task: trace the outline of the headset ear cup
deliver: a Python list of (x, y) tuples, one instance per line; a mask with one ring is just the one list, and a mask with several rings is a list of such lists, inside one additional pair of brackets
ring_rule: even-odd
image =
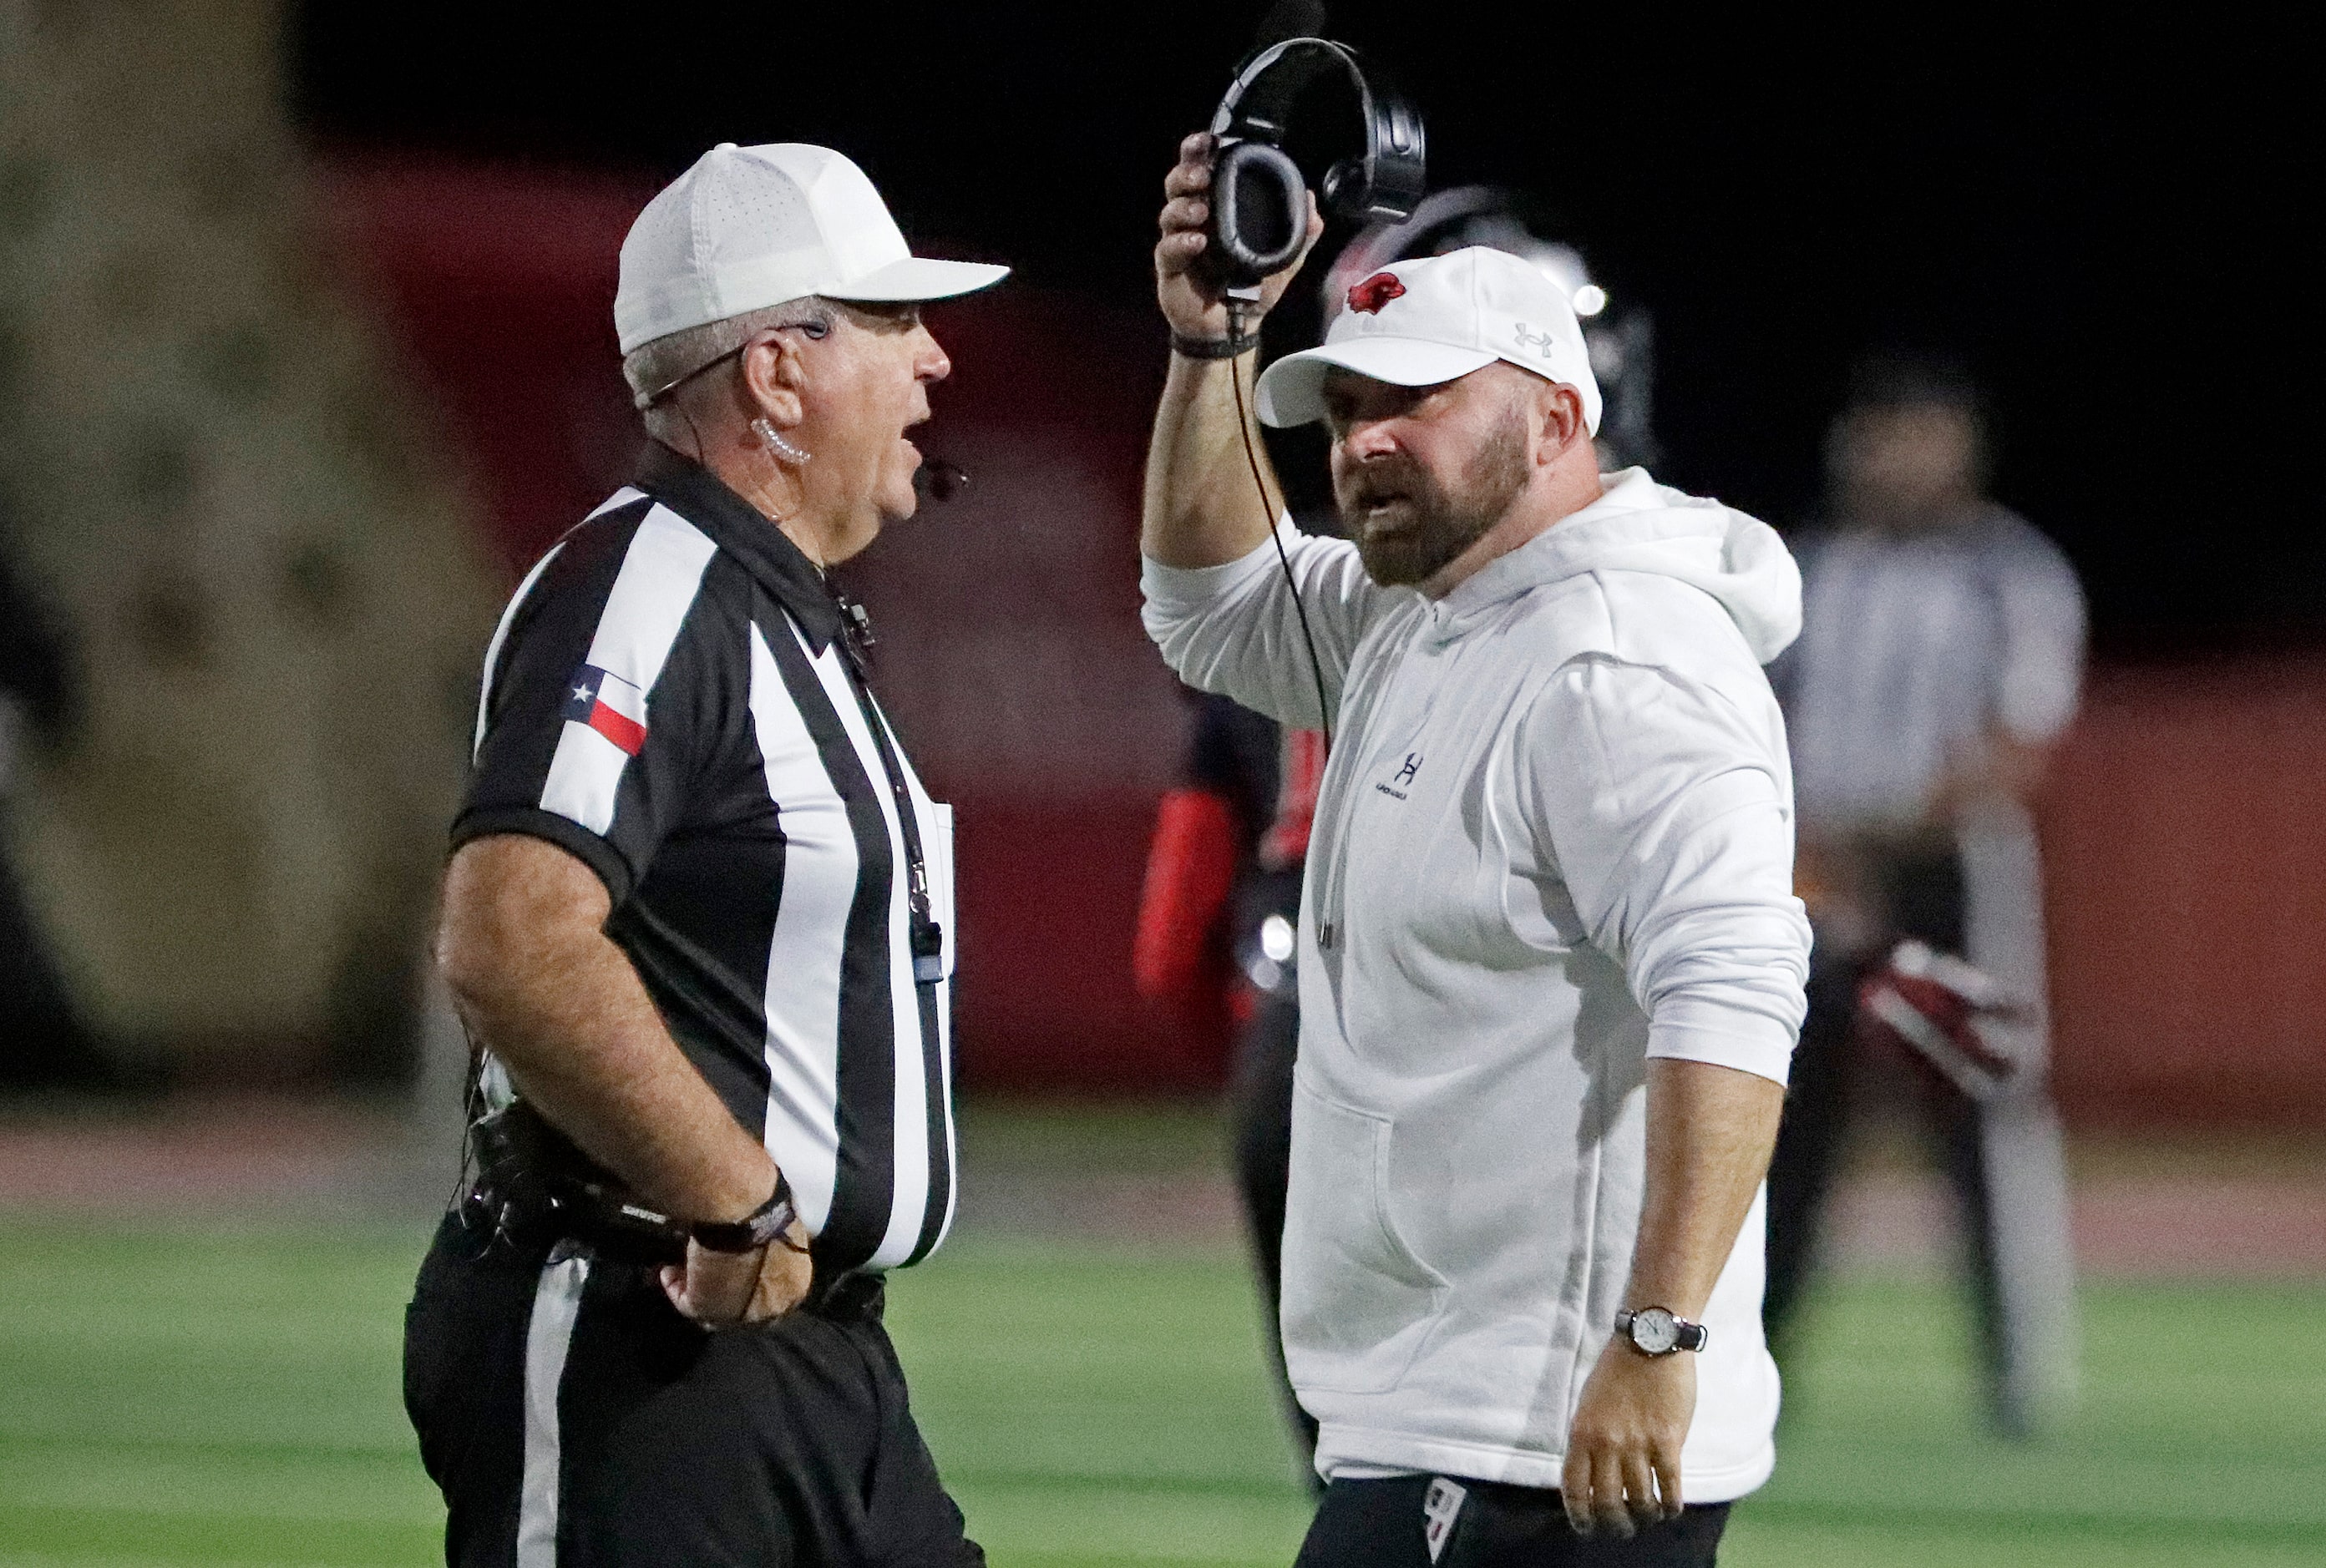
[(1355, 156), (1339, 160), (1329, 168), (1321, 182), (1321, 202), (1328, 211), (1344, 218), (1359, 216), (1364, 211), (1369, 199), (1368, 182), (1363, 160)]
[(1212, 187), (1212, 237), (1214, 270), (1229, 287), (1249, 287), (1286, 266), (1298, 255), (1307, 234), (1307, 186), (1296, 163), (1275, 145), (1247, 140), (1229, 146), (1214, 162)]

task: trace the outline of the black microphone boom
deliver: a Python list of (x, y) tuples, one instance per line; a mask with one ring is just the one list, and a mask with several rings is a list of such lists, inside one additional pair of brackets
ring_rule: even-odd
[(940, 504), (951, 501), (969, 487), (971, 477), (967, 471), (959, 466), (941, 458), (925, 457), (921, 465), (915, 472), (913, 482), (917, 496), (924, 500)]

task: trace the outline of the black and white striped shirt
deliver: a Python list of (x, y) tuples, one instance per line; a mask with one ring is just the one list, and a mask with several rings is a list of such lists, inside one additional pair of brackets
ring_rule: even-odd
[(1955, 524), (1898, 534), (1859, 526), (1813, 533), (1794, 545), (1804, 582), (1803, 631), (1770, 672), (1787, 716), (1798, 810), (1803, 821), (1826, 828), (1896, 826), (1920, 821), (1945, 770), (1995, 729), (2030, 743), (2048, 742), (2066, 728), (2077, 708), (2086, 633), (2085, 604), (2073, 571), (2054, 544), (2017, 515), (1991, 505)]
[(548, 839), (591, 866), (613, 898), (607, 931), (634, 964), (678, 1045), (743, 1125), (758, 1134), (790, 1182), (823, 1271), (909, 1265), (934, 1249), (950, 1223), (956, 1180), (951, 1079), (952, 830), (950, 809), (929, 800), (857, 667), (839, 607), (805, 554), (704, 468), (656, 446), (636, 483), (613, 496), (532, 569), (505, 613), (486, 657), (472, 778), (452, 842), (511, 831)]

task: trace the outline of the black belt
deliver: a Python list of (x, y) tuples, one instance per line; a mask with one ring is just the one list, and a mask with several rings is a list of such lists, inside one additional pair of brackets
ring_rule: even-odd
[[(470, 1137), (479, 1173), (460, 1203), (462, 1224), (473, 1233), (504, 1239), (522, 1248), (547, 1253), (561, 1243), (577, 1244), (607, 1261), (653, 1267), (684, 1262), (686, 1232), (665, 1216), (645, 1205), (522, 1100), (472, 1124)], [(800, 1310), (835, 1322), (879, 1322), (884, 1307), (884, 1276), (865, 1271), (827, 1276), (820, 1266)]]
[(546, 1248), (562, 1239), (582, 1243), (601, 1256), (624, 1261), (660, 1264), (683, 1262), (688, 1239), (683, 1229), (637, 1199), (524, 1101), (516, 1101), (472, 1123), (469, 1135), (479, 1174), (461, 1207), (472, 1228), (485, 1228), (521, 1246)]

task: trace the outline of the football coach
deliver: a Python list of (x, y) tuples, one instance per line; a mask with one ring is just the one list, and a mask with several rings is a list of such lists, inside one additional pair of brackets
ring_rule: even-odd
[(909, 767), (859, 663), (861, 613), (828, 588), (823, 572), (916, 509), (914, 426), (950, 366), (917, 305), (995, 283), (1005, 269), (914, 257), (870, 181), (845, 157), (817, 146), (721, 144), (647, 204), (622, 246), (615, 316), (625, 372), (651, 440), (637, 476), (566, 535), (519, 587), (487, 653), (471, 784), (453, 829), (438, 956), (479, 1053), (470, 1145), (479, 1171), (423, 1262), (406, 1325), (405, 1395), (427, 1469), (448, 1501), (447, 1560), (460, 1568), (606, 1568), (740, 1563), (959, 1565), (982, 1563), (916, 1431), (881, 1315), (884, 1272), (926, 1257), (948, 1228), (955, 1184), (950, 1053), (951, 822)]
[[(1316, 1463), (1329, 1483), (1300, 1556), (1302, 1564), (1711, 1564), (1731, 1501), (1771, 1473), (1778, 1378), (1761, 1336), (1762, 1185), (1800, 1016), (1810, 932), (1791, 888), (1791, 791), (1782, 722), (1762, 668), (1799, 630), (1800, 574), (1766, 525), (1631, 470), (1602, 477), (1592, 444), (1601, 403), (1569, 300), (1525, 262), (1477, 247), (1400, 264), (1356, 283), (1326, 341), (1261, 375), (1203, 273), (1211, 144), (1194, 136), (1168, 178), (1155, 267), (1174, 350), (1150, 449), (1142, 540), (1147, 627), (1181, 677), (1292, 726), (1332, 728), (1296, 952), (1301, 1002), (1280, 1323), (1291, 1382), (1321, 1428)], [(1238, 394), (1270, 424), (1325, 422), (1345, 543), (1297, 533), (1267, 482)], [(1298, 263), (1261, 289), (1262, 308), (1279, 297)]]

